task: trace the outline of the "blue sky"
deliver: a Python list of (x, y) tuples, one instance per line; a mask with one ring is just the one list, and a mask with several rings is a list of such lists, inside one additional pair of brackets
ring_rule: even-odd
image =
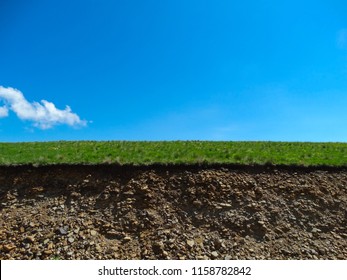
[(280, 1), (262, 0), (230, 1), (193, 1), (78, 0), (0, 0), (0, 141), (99, 140), (236, 140), (305, 141), (347, 141), (347, 2), (334, 0), (320, 1), (303, 0)]

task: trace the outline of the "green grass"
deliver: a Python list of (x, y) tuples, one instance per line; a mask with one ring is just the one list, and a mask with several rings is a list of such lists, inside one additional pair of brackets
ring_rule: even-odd
[(301, 165), (310, 166), (314, 165), (347, 166), (347, 143), (274, 142), (227, 142), (197, 141), (160, 141), (156, 142), (116, 141), (60, 141), (58, 142), (34, 142), (12, 143), (0, 143), (0, 165), (29, 164), (43, 165), (50, 164), (80, 164), (113, 163), (143, 165), (157, 163), (169, 164), (220, 163), (245, 164), (270, 164)]

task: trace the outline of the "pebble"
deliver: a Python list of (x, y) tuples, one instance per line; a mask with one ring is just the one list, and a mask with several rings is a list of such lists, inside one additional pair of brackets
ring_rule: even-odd
[(123, 239), (123, 241), (128, 242), (132, 240), (133, 239), (129, 236), (125, 236)]
[(228, 203), (219, 203), (220, 206), (230, 208), (228, 207), (232, 207), (232, 205)]
[(26, 242), (34, 243), (35, 241), (35, 237), (33, 236), (27, 236), (25, 239)]
[(195, 242), (194, 240), (187, 240), (186, 242), (189, 247), (192, 248), (194, 246)]
[(68, 233), (66, 229), (64, 227), (60, 227), (59, 226), (58, 231), (61, 235), (66, 235)]
[(16, 248), (16, 246), (12, 244), (6, 244), (4, 245), (3, 246), (3, 250), (6, 252), (10, 252), (12, 250)]

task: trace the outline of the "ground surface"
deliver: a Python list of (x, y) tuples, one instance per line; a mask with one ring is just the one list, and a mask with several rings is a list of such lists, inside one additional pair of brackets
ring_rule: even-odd
[(92, 166), (62, 165), (40, 167), (24, 166), (0, 167), (0, 259), (7, 259), (347, 259), (347, 170), (342, 168), (328, 168), (245, 166), (123, 166), (101, 165)]

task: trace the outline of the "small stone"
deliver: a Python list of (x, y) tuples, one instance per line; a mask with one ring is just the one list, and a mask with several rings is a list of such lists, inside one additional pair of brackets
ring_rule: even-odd
[(311, 250), (311, 254), (314, 255), (318, 255), (318, 252), (316, 250), (312, 249)]
[(134, 195), (134, 192), (130, 190), (123, 193), (126, 195)]
[(63, 227), (59, 227), (58, 229), (58, 233), (62, 235), (66, 235), (68, 233), (66, 229)]
[(169, 253), (167, 251), (163, 250), (162, 254), (164, 258), (165, 257), (168, 257)]
[(152, 246), (153, 250), (156, 254), (160, 253), (161, 254), (164, 250), (164, 246), (163, 242), (159, 241), (155, 242)]
[(125, 236), (123, 239), (123, 241), (127, 242), (131, 241), (132, 238), (129, 236)]
[(218, 249), (222, 246), (223, 242), (223, 240), (216, 238), (214, 241), (215, 248)]
[(202, 202), (199, 200), (194, 200), (193, 203), (193, 205), (197, 207), (201, 207), (202, 206)]
[(101, 249), (100, 245), (97, 244), (95, 247), (96, 250), (99, 254), (102, 250), (102, 247)]
[(29, 236), (25, 238), (25, 241), (31, 243), (35, 242), (35, 237), (33, 236)]
[(187, 240), (186, 242), (189, 247), (191, 248), (195, 245), (195, 241), (193, 240)]
[(91, 236), (96, 236), (97, 234), (98, 233), (94, 230), (91, 230), (90, 232)]
[(3, 250), (6, 252), (10, 252), (12, 250), (16, 248), (16, 246), (12, 244), (6, 244), (4, 245), (3, 246)]
[(232, 207), (232, 205), (228, 203), (220, 203), (219, 205), (223, 207)]
[(45, 250), (42, 252), (46, 255), (50, 255), (54, 252), (51, 250)]
[(73, 237), (69, 237), (68, 240), (70, 243), (73, 243), (75, 239)]
[(213, 258), (217, 258), (219, 255), (217, 251), (213, 251), (211, 254), (211, 255)]

